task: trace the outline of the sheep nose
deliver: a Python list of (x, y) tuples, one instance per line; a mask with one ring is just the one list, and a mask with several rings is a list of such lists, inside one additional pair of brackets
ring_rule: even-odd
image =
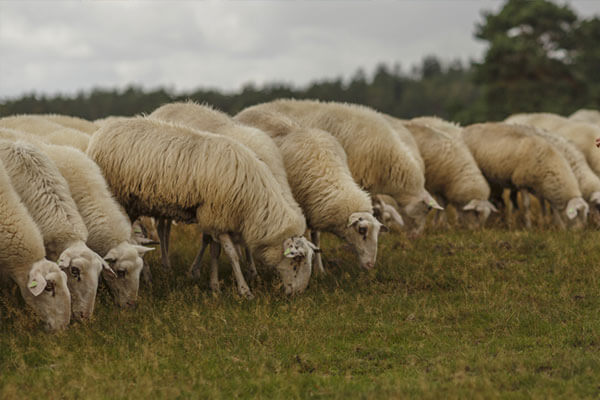
[(127, 308), (133, 309), (137, 307), (137, 302), (132, 300), (133, 301), (127, 301), (126, 304)]
[(368, 262), (367, 262), (363, 265), (365, 269), (369, 270), (374, 268), (374, 263), (370, 261)]

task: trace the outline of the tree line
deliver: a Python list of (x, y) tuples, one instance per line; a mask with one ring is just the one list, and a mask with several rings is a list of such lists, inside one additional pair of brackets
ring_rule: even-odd
[(408, 71), (403, 71), (399, 65), (379, 64), (370, 77), (360, 68), (348, 81), (341, 78), (320, 80), (302, 88), (276, 83), (268, 84), (261, 87), (248, 84), (238, 91), (231, 93), (202, 89), (178, 94), (163, 88), (148, 91), (134, 85), (123, 89), (96, 89), (73, 96), (46, 96), (33, 93), (0, 103), (0, 116), (23, 113), (57, 113), (73, 115), (92, 120), (110, 115), (132, 115), (150, 112), (164, 103), (189, 99), (202, 103), (207, 103), (233, 115), (247, 106), (284, 97), (309, 98), (365, 104), (383, 112), (403, 118), (425, 115), (435, 115), (465, 124), (489, 120), (498, 120), (516, 112), (543, 111), (568, 114), (580, 108), (600, 108), (600, 18), (581, 19), (568, 5), (559, 5), (547, 0), (508, 0), (498, 14), (484, 13), (482, 22), (476, 26), (475, 38), (487, 42), (487, 48), (482, 62), (443, 61), (434, 55), (426, 56), (419, 65), (414, 66)]

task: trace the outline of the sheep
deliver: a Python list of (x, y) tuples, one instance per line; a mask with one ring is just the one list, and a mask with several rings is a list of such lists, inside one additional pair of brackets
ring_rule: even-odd
[(65, 127), (57, 123), (47, 119), (39, 115), (14, 115), (16, 116), (5, 117), (0, 119), (0, 127), (12, 129), (28, 133), (33, 135), (42, 137), (46, 142), (61, 145), (66, 145), (74, 147), (85, 152), (89, 141), (89, 136), (83, 132), (70, 128)]
[(527, 189), (549, 201), (554, 209), (572, 221), (580, 213), (586, 217), (589, 209), (583, 198), (575, 177), (567, 161), (552, 145), (539, 136), (535, 136), (533, 128), (529, 127), (504, 123), (485, 123), (472, 125), (463, 129), (462, 136), (482, 172), (492, 187), (523, 189)]
[[(180, 102), (163, 105), (151, 113), (150, 117), (169, 122), (178, 123), (200, 131), (206, 131), (234, 139), (246, 146), (263, 162), (267, 165), (279, 185), (279, 189), (284, 198), (296, 213), (302, 214), (300, 207), (293, 196), (288, 182), (282, 157), (277, 147), (270, 137), (260, 130), (237, 123), (228, 115), (205, 105), (189, 102), (184, 103)], [(160, 220), (159, 226), (164, 233), (161, 237), (161, 243), (165, 243), (164, 250), (161, 245), (161, 254), (166, 255), (168, 251), (168, 234), (170, 227)], [(190, 274), (199, 269), (202, 255), (206, 246), (203, 245), (190, 269)], [(211, 272), (211, 288), (218, 292), (218, 269)], [(253, 260), (247, 252), (252, 275), (255, 279), (257, 275)], [(211, 263), (216, 268), (217, 264)], [(218, 252), (213, 254), (218, 256)]]
[(239, 292), (245, 297), (253, 297), (241, 272), (236, 251), (227, 233), (239, 233), (254, 256), (267, 265), (276, 267), (288, 295), (305, 291), (311, 274), (313, 246), (302, 236), (306, 228), (305, 218), (284, 200), (278, 184), (269, 169), (245, 146), (229, 138), (145, 117), (139, 117), (124, 121), (111, 122), (96, 131), (90, 142), (88, 154), (101, 168), (113, 192), (133, 220), (142, 215), (198, 224), (203, 232), (209, 233), (224, 245), (225, 251), (232, 261)]
[(88, 232), (73, 200), (66, 182), (52, 161), (32, 145), (21, 141), (13, 142), (0, 139), (0, 157), (11, 180), (13, 187), (26, 206), (33, 219), (39, 227), (43, 237), (47, 256), (52, 261), (58, 260), (58, 266), (67, 272), (69, 288), (72, 300), (72, 311), (74, 318), (81, 320), (89, 318), (93, 311), (99, 276), (103, 268), (112, 272), (107, 263), (99, 256), (88, 248), (86, 244)]
[[(248, 125), (261, 129), (272, 137), (282, 154), (287, 174), (293, 194), (300, 204), (305, 214), (313, 243), (319, 247), (319, 232), (324, 231), (330, 232), (350, 243), (358, 254), (361, 267), (371, 270), (375, 264), (379, 231), (387, 229), (373, 217), (370, 197), (354, 181), (347, 165), (346, 155), (340, 144), (329, 133), (316, 129), (304, 128), (282, 114), (256, 109), (250, 107), (237, 114), (234, 119)], [(315, 269), (324, 272), (321, 259), (317, 256)]]
[(99, 168), (88, 156), (76, 149), (65, 146), (47, 145), (40, 148), (55, 164), (67, 182), (73, 199), (89, 233), (86, 243), (90, 249), (101, 256), (110, 266), (112, 270), (105, 269), (102, 274), (118, 305), (122, 307), (134, 305), (138, 294), (140, 274), (143, 266), (142, 258), (145, 253), (154, 249), (131, 243), (133, 235), (131, 223), (109, 191), (107, 184)]
[[(532, 133), (543, 138), (554, 146), (563, 156), (569, 164), (576, 178), (584, 199), (592, 206), (591, 211), (595, 216), (600, 208), (600, 179), (590, 168), (582, 153), (569, 141), (562, 137), (553, 135), (542, 129), (534, 128)], [(525, 199), (524, 204), (527, 208), (529, 201)], [(562, 221), (557, 219), (558, 224), (562, 226)], [(528, 208), (524, 211), (528, 214)], [(529, 221), (529, 215), (525, 218)], [(521, 195), (527, 196), (526, 192)]]
[(426, 124), (414, 122), (404, 122), (404, 126), (414, 137), (425, 163), (425, 180), (426, 188), (433, 196), (437, 195), (443, 198), (444, 203), (449, 203), (455, 206), (461, 220), (469, 227), (482, 226), (492, 212), (499, 212), (488, 199), (490, 195), (490, 188), (468, 148), (462, 139), (449, 136), (443, 132)]
[(342, 103), (287, 99), (281, 99), (269, 103), (265, 103), (255, 106), (259, 110), (268, 110), (280, 112), (295, 120), (304, 126), (321, 129), (330, 133), (339, 141), (347, 155), (349, 169), (358, 185), (372, 194), (389, 194), (399, 203), (406, 223), (417, 233), (422, 231), (427, 213), (433, 208), (442, 209), (424, 187), (424, 175), (409, 149), (402, 142), (392, 128), (378, 112), (363, 106)]
[(67, 283), (67, 276), (55, 263), (46, 259), (42, 237), (39, 229), (31, 217), (12, 186), (10, 178), (0, 159), (0, 272), (8, 275), (16, 282), (25, 301), (41, 319), (48, 330), (58, 330), (66, 328), (70, 322), (71, 310), (71, 298)]
[(99, 127), (98, 125), (91, 121), (86, 120), (81, 118), (71, 116), (59, 114), (41, 114), (42, 117), (51, 121), (59, 124), (65, 127), (74, 129), (78, 131), (83, 132), (87, 134), (93, 134)]
[(600, 125), (600, 111), (596, 110), (586, 109), (581, 109), (569, 116), (569, 120), (580, 122), (584, 122), (591, 123), (598, 125)]
[(561, 136), (571, 141), (584, 155), (591, 169), (598, 175), (600, 175), (600, 153), (595, 146), (595, 142), (596, 138), (600, 137), (600, 127), (588, 123), (573, 121), (558, 115), (547, 113), (534, 113), (530, 114), (517, 114), (509, 117), (504, 121), (508, 123), (530, 125), (547, 130), (551, 134)]

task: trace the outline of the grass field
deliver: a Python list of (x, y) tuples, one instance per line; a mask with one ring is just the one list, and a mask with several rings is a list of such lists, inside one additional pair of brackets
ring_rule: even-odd
[(34, 320), (24, 315), (21, 300), (6, 300), (15, 290), (5, 285), (0, 300), (0, 398), (230, 398), (234, 397), (293, 398), (497, 398), (598, 398), (600, 394), (600, 273), (598, 231), (588, 230), (579, 232), (486, 230), (481, 232), (445, 231), (410, 240), (402, 235), (382, 235), (377, 269), (369, 274), (359, 270), (346, 245), (326, 235), (323, 245), (328, 275), (312, 280), (306, 293), (290, 300), (276, 291), (277, 280), (265, 270), (255, 290), (256, 300), (246, 301), (237, 296), (227, 261), (222, 257), (223, 294), (216, 298), (209, 293), (207, 277), (198, 282), (189, 281), (185, 273), (199, 238), (192, 228), (178, 227), (172, 245), (174, 270), (166, 273), (158, 264), (158, 253), (148, 257), (154, 272), (153, 287), (142, 287), (139, 306), (133, 310), (115, 309), (106, 290), (102, 287), (93, 322), (84, 325), (76, 324), (63, 333), (49, 335), (39, 330)]

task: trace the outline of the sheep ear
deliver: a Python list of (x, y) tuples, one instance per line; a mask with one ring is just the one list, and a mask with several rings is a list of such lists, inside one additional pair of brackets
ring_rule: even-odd
[(347, 228), (348, 227), (350, 227), (358, 223), (360, 219), (360, 217), (354, 214), (353, 214), (349, 216)]
[(104, 271), (108, 273), (111, 277), (116, 278), (117, 278), (117, 276), (113, 269), (110, 266), (105, 260), (100, 257), (99, 256), (103, 271)]
[(489, 206), (491, 211), (497, 213), (500, 211), (493, 205), (494, 204), (488, 201)]
[(429, 193), (425, 193), (425, 195), (423, 199), (423, 201), (428, 207), (432, 209), (443, 210), (443, 206), (442, 208), (435, 199)]
[(159, 245), (160, 243), (160, 242), (144, 237), (137, 237), (133, 240), (135, 241), (137, 245)]
[(110, 255), (110, 253), (102, 259), (108, 263), (115, 263), (117, 260), (114, 256)]
[(142, 246), (140, 245), (134, 245), (133, 247), (135, 248), (140, 256), (142, 256), (147, 252), (155, 250), (154, 248)]
[(41, 294), (44, 290), (47, 284), (46, 280), (45, 279), (40, 272), (35, 272), (30, 278), (27, 284), (27, 286), (30, 292), (35, 296), (37, 296)]
[(71, 262), (71, 257), (67, 255), (63, 254), (62, 254), (59, 259), (58, 262), (58, 267), (61, 269), (65, 269), (69, 267)]

